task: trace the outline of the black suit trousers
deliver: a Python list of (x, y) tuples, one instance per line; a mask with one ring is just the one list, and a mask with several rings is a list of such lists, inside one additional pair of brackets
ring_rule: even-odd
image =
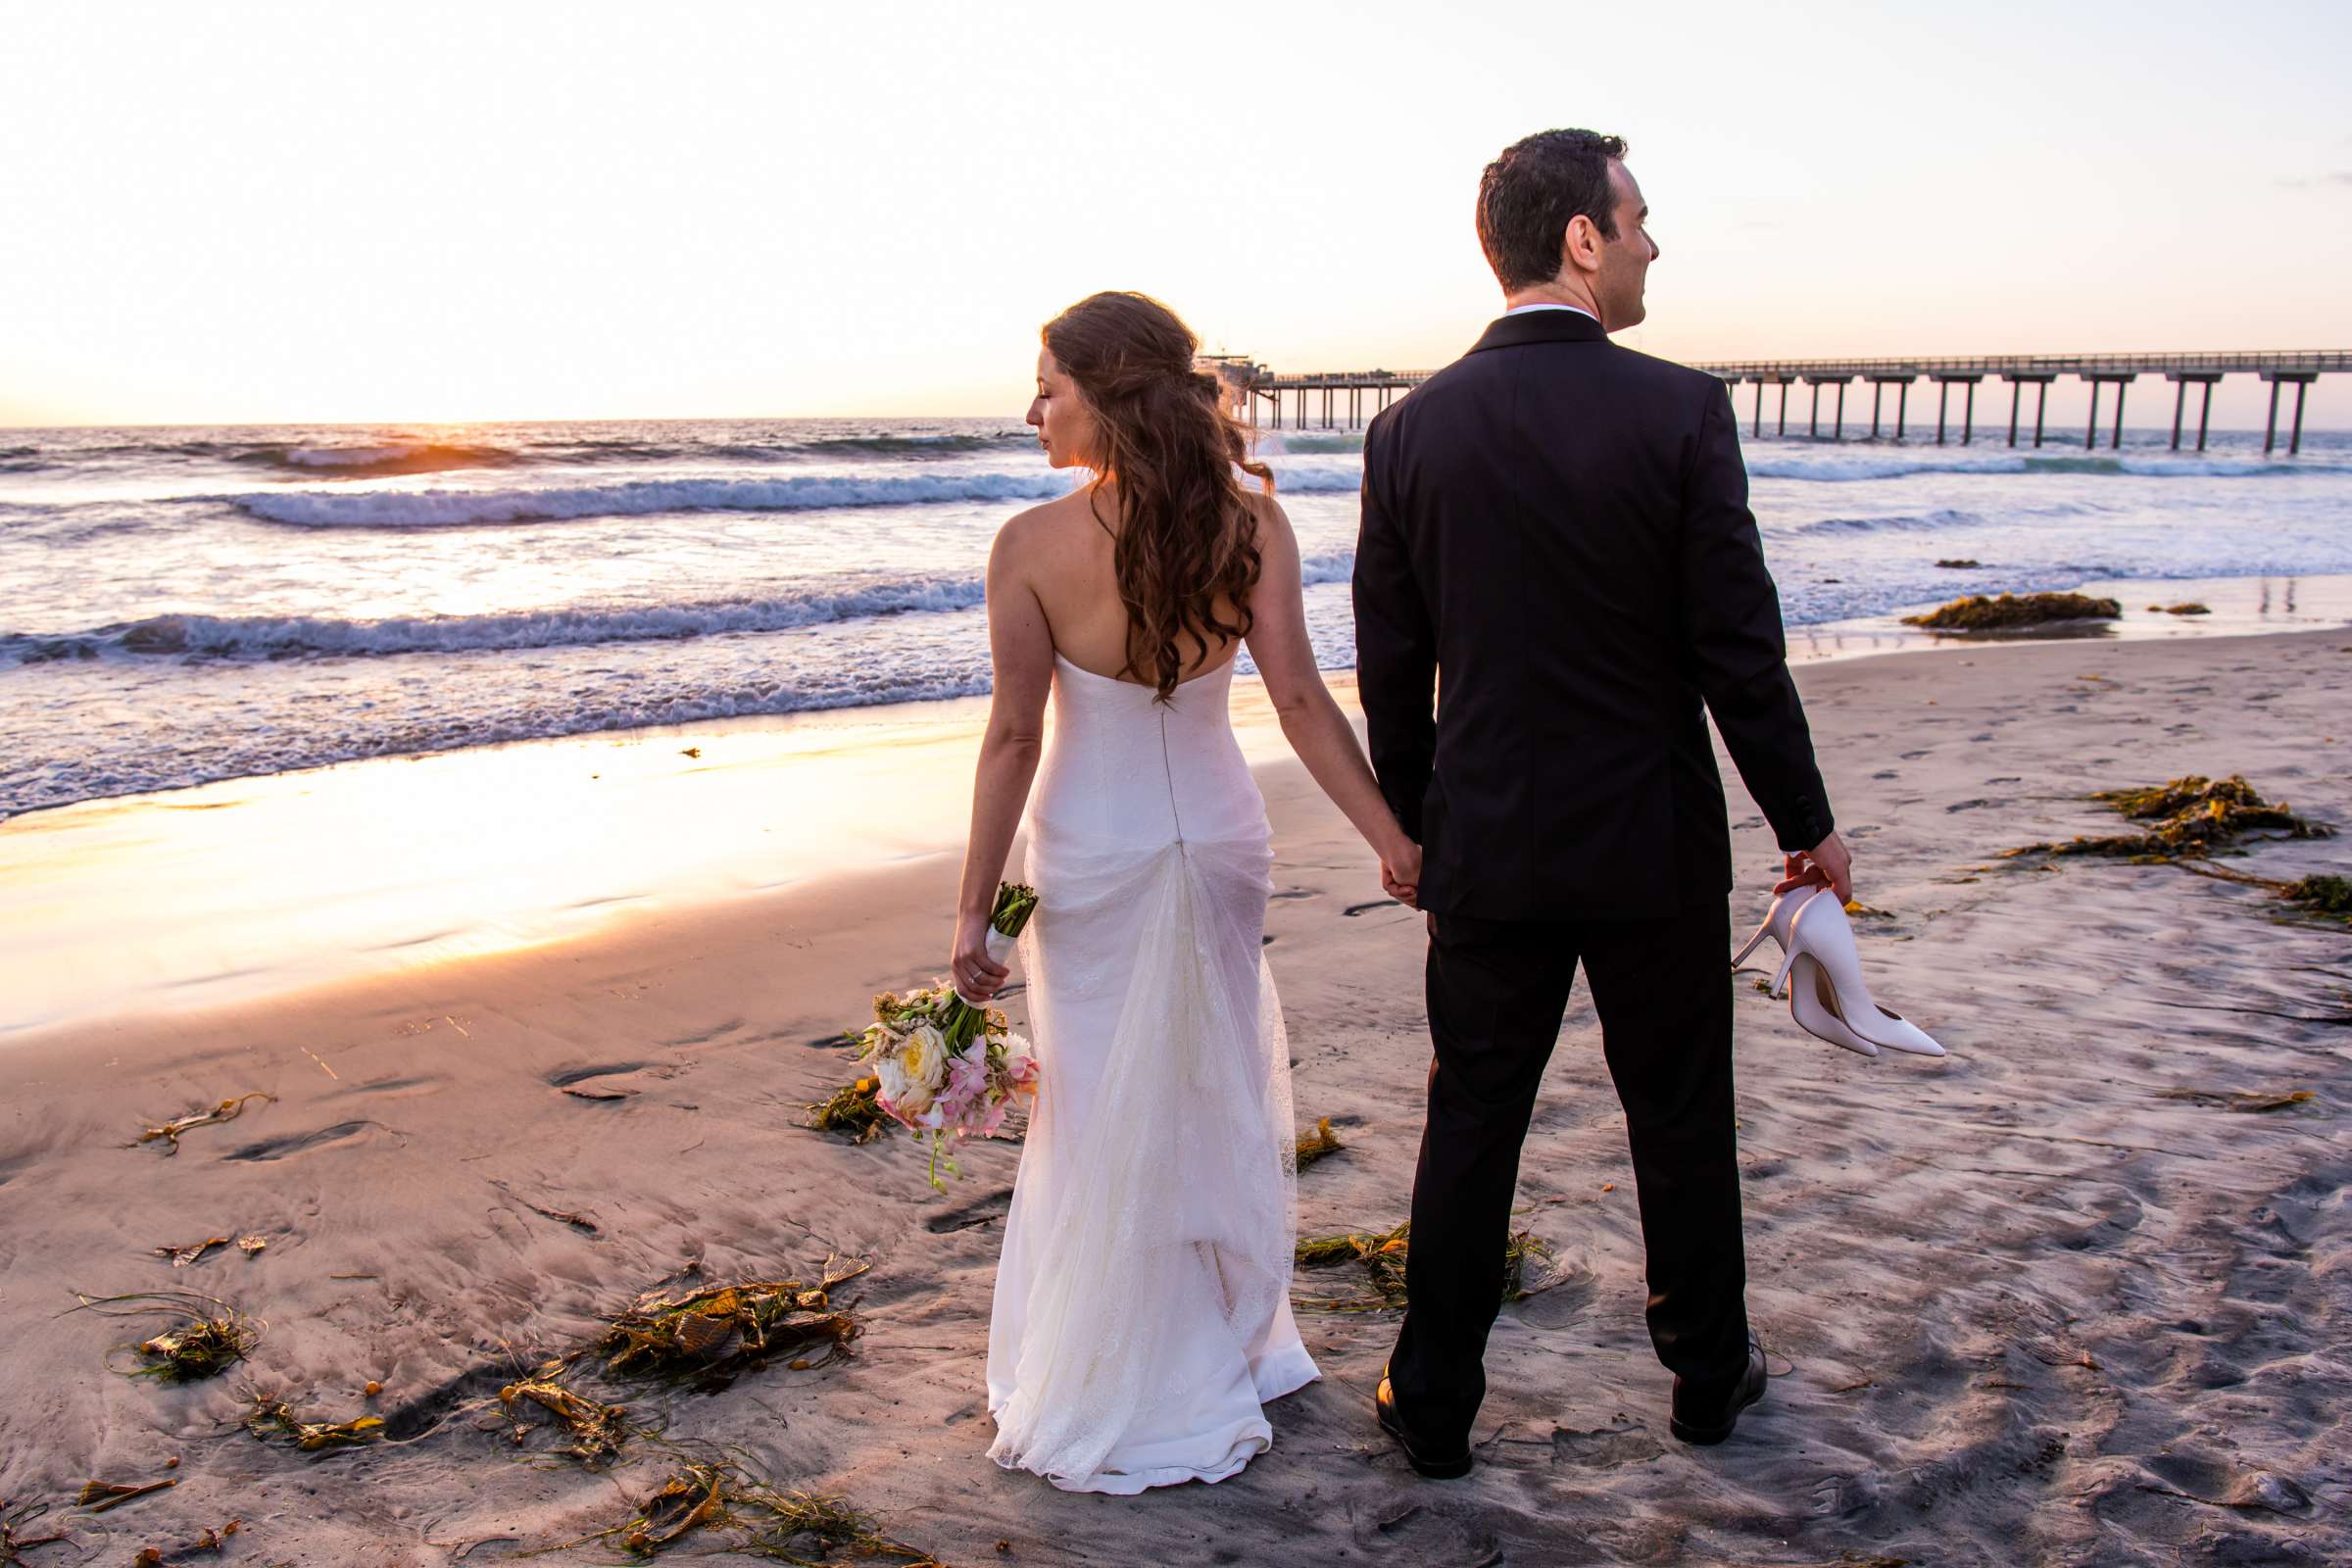
[(1745, 1368), (1744, 1262), (1736, 1149), (1727, 902), (1699, 894), (1670, 917), (1630, 921), (1521, 921), (1431, 914), (1426, 993), (1435, 1053), (1411, 1210), (1406, 1314), (1389, 1371), (1400, 1414), (1422, 1439), (1441, 1448), (1467, 1439), (1485, 1391), (1484, 1348), (1502, 1298), (1503, 1254), (1523, 1142), (1581, 958), (1601, 1025), (1604, 1054), (1625, 1112), (1647, 1260), (1647, 1322), (1658, 1358), (1681, 1377), (1715, 1385)]

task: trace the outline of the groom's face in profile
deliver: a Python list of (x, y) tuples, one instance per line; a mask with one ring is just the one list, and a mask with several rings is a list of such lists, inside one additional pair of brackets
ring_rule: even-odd
[(1637, 181), (1621, 161), (1610, 160), (1609, 176), (1614, 199), (1614, 239), (1594, 235), (1598, 252), (1592, 286), (1605, 330), (1613, 332), (1639, 324), (1645, 317), (1644, 289), (1647, 267), (1661, 254), (1645, 228), (1648, 211)]

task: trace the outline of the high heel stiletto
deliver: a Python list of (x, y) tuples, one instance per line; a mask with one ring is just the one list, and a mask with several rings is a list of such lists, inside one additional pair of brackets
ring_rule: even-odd
[(1826, 974), (1817, 962), (1801, 953), (1792, 956), (1788, 964), (1784, 965), (1784, 977), (1794, 971), (1796, 986), (1789, 996), (1791, 1015), (1801, 1028), (1825, 1041), (1874, 1059), (1880, 1054), (1880, 1048), (1847, 1028), (1836, 1009), (1836, 993), (1827, 986)]
[(1929, 1056), (1945, 1056), (1945, 1048), (1907, 1020), (1875, 1002), (1861, 976), (1858, 950), (1842, 906), (1833, 898), (1807, 900), (1791, 920), (1788, 956), (1775, 986), (1793, 980), (1790, 1002), (1792, 1019), (1811, 1034), (1851, 1051), (1870, 1046), (1862, 1054), (1877, 1055), (1877, 1048)]
[[(1763, 922), (1731, 959), (1732, 969), (1739, 969), (1751, 953), (1769, 936), (1786, 952), (1791, 947), (1790, 928), (1796, 913), (1815, 894), (1825, 891), (1819, 884), (1808, 884), (1776, 897)], [(1774, 989), (1776, 995), (1781, 981), (1776, 978)], [(1781, 973), (1785, 977), (1788, 965), (1784, 962)]]

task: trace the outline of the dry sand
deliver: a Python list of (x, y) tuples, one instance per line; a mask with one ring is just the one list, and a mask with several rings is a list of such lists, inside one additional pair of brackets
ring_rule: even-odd
[[(768, 1481), (846, 1494), (949, 1563), (2060, 1563), (2343, 1561), (2352, 1556), (2352, 1216), (2343, 1068), (2352, 1020), (2352, 931), (2281, 920), (2266, 894), (2158, 866), (1996, 861), (2001, 847), (2111, 827), (2087, 790), (2231, 770), (2335, 825), (2352, 827), (2352, 646), (2334, 632), (2223, 640), (2003, 646), (1813, 665), (1800, 673), (1839, 817), (1857, 856), (1865, 959), (1880, 995), (1940, 1035), (1952, 1058), (1864, 1060), (1810, 1040), (1741, 976), (1739, 1048), (1752, 1306), (1777, 1378), (1728, 1446), (1688, 1450), (1665, 1433), (1666, 1377), (1649, 1353), (1623, 1130), (1580, 986), (1522, 1163), (1523, 1221), (1556, 1252), (1550, 1286), (1501, 1315), (1470, 1479), (1418, 1481), (1373, 1426), (1368, 1396), (1396, 1329), (1391, 1314), (1303, 1318), (1324, 1380), (1272, 1407), (1278, 1446), (1231, 1481), (1122, 1499), (1067, 1494), (989, 1463), (981, 1383), (989, 1292), (1018, 1144), (968, 1148), (963, 1180), (939, 1199), (904, 1134), (859, 1148), (798, 1128), (802, 1106), (847, 1080), (834, 1036), (875, 991), (931, 975), (956, 872), (952, 855), (708, 906), (662, 906), (580, 939), (201, 1010), (151, 1012), (13, 1036), (0, 1066), (0, 1498), (68, 1509), (85, 1480), (180, 1483), (75, 1528), (27, 1562), (121, 1561), (241, 1517), (225, 1562), (393, 1565), (492, 1562), (618, 1524), (667, 1468), (651, 1442), (609, 1472), (519, 1459), (483, 1404), (505, 1381), (691, 1261), (707, 1280), (815, 1271), (833, 1251), (873, 1260), (850, 1298), (866, 1328), (848, 1363), (750, 1373), (715, 1395), (634, 1393), (629, 1405), (690, 1448), (732, 1446)], [(1426, 1064), (1418, 919), (1380, 899), (1370, 859), (1293, 763), (1262, 768), (1278, 849), (1271, 955), (1290, 1017), (1300, 1117), (1330, 1116), (1348, 1148), (1300, 1177), (1302, 1231), (1385, 1228), (1405, 1217)], [(268, 1323), (250, 1364), (184, 1388), (111, 1373), (108, 1349), (162, 1327), (65, 1313), (74, 1297), (169, 1288), (215, 1292)], [(363, 1450), (305, 1455), (238, 1428), (248, 1383), (323, 1421), (379, 1414), (389, 1436)], [(1740, 925), (1760, 914), (1775, 856), (1735, 782)], [(130, 1144), (141, 1127), (256, 1090), (276, 1096), (164, 1152)], [(2345, 865), (2344, 841), (2269, 845), (2237, 863), (2276, 877)], [(150, 1249), (249, 1232), (270, 1246), (174, 1269)], [(2182, 1094), (2298, 1091), (2313, 1101), (2255, 1115)], [(536, 1560), (623, 1561), (610, 1540)], [(720, 1532), (672, 1549), (729, 1561)]]

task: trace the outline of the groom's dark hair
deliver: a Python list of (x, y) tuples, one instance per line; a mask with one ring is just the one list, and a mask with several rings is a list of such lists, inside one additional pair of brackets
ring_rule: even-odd
[(1617, 238), (1609, 162), (1624, 158), (1628, 144), (1620, 137), (1574, 128), (1548, 130), (1531, 135), (1508, 147), (1483, 171), (1475, 219), (1482, 247), (1501, 286), (1510, 292), (1551, 280), (1560, 270), (1564, 231), (1574, 216), (1587, 216), (1607, 239)]

